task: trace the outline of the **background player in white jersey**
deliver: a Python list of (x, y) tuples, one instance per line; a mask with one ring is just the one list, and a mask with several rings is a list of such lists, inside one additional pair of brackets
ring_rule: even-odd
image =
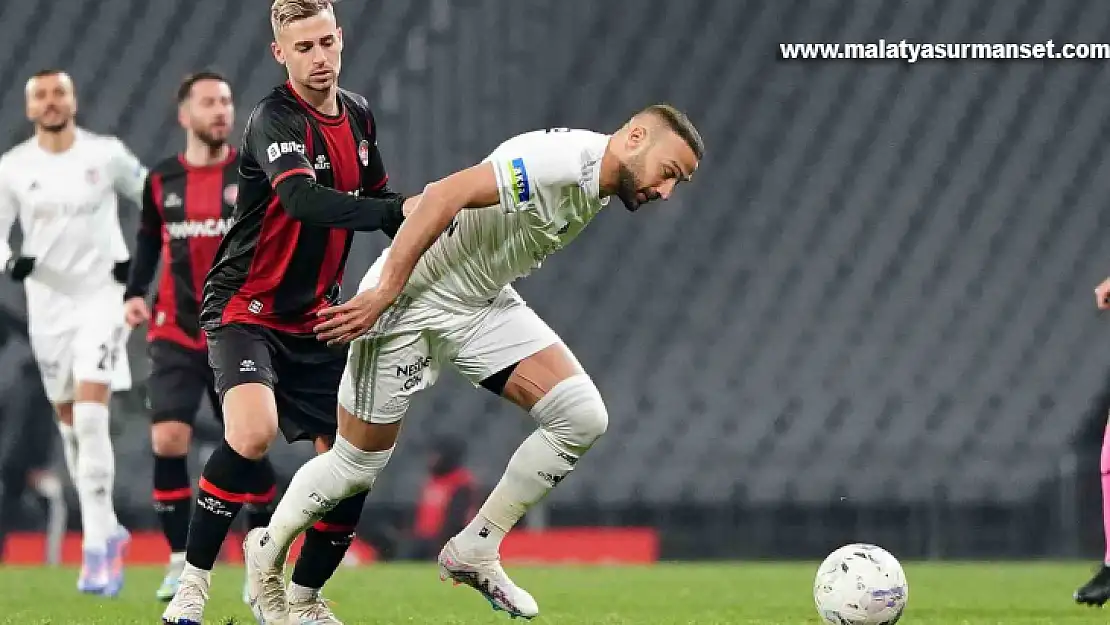
[[(25, 283), (31, 344), (48, 397), (55, 407), (64, 445), (66, 464), (78, 492), (82, 518), (84, 558), (78, 585), (80, 591), (115, 596), (122, 586), (122, 555), (129, 537), (116, 518), (113, 503), (114, 458), (109, 427), (110, 392), (131, 386), (124, 345), (126, 338), (121, 301), (130, 260), (118, 220), (117, 193), (138, 203), (147, 171), (118, 139), (91, 133), (75, 125), (76, 100), (71, 77), (56, 69), (36, 73), (26, 84), (27, 114), (36, 129), (33, 137), (0, 156), (0, 260), (11, 279)], [(6, 238), (17, 217), (24, 235), (21, 251), (13, 255)]]
[[(497, 609), (529, 618), (539, 613), (534, 598), (511, 581), (499, 564), (500, 541), (528, 510), (564, 478), (607, 427), (607, 412), (595, 385), (560, 339), (507, 285), (539, 265), (546, 256), (570, 243), (614, 194), (632, 211), (655, 199), (667, 199), (680, 181), (690, 179), (704, 153), (702, 138), (684, 114), (665, 104), (643, 109), (613, 135), (563, 130), (523, 134), (500, 145), (484, 162), (430, 185), (392, 243), (363, 279), (359, 295), (347, 303), (320, 312), (327, 320), (316, 329), (321, 340), (343, 343), (362, 337), (351, 349), (340, 391), (339, 436), (332, 450), (301, 467), (281, 501), (268, 528), (251, 531), (244, 543), (251, 596), (281, 597), (281, 566), (292, 539), (339, 501), (369, 489), (388, 462), (412, 394), (433, 384), (443, 361), (450, 361), (463, 375), (529, 411), (539, 426), (510, 459), (506, 472), (469, 526), (447, 543), (439, 557), (441, 576), (475, 587)], [(266, 622), (285, 623), (280, 605), (266, 616)]]

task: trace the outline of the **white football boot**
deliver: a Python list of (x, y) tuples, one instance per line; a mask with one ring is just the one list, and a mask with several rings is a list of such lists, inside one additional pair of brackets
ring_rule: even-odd
[(176, 591), (162, 616), (162, 624), (167, 625), (203, 625), (203, 616), (208, 597), (209, 581), (200, 576), (186, 573), (179, 577)]
[(288, 598), (290, 614), (293, 618), (293, 622), (299, 625), (344, 625), (341, 621), (335, 616), (326, 600), (320, 593), (316, 592), (313, 597), (298, 601), (292, 598)]
[(462, 558), (453, 538), (444, 547), (440, 553), (438, 559), (441, 581), (451, 579), (456, 585), (464, 584), (477, 590), (491, 605), (495, 611), (504, 611), (513, 618), (520, 617), (531, 620), (539, 611), (536, 601), (529, 593), (515, 584), (507, 575), (496, 557), (486, 560), (471, 560)]
[(271, 539), (265, 528), (256, 528), (247, 534), (243, 544), (248, 600), (251, 609), (259, 625), (296, 625), (297, 621), (291, 617), (284, 584), (284, 560), (276, 566), (269, 565), (261, 555), (261, 548)]

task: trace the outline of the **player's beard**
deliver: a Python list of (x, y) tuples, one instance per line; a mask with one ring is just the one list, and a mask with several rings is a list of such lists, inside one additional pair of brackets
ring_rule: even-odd
[(213, 152), (220, 150), (227, 142), (227, 137), (218, 137), (206, 130), (198, 130), (196, 133), (197, 138), (209, 148)]
[[(68, 129), (73, 121), (73, 116), (63, 117), (62, 121), (54, 123), (48, 123), (40, 119), (37, 125), (40, 130), (44, 132), (54, 134), (62, 132)], [(46, 112), (53, 110), (57, 113), (56, 109), (48, 109)]]
[(632, 167), (642, 165), (642, 158), (638, 157), (631, 157), (627, 163), (621, 161), (618, 165), (617, 195), (629, 212), (635, 212), (643, 203), (638, 199), (639, 187), (639, 181)]

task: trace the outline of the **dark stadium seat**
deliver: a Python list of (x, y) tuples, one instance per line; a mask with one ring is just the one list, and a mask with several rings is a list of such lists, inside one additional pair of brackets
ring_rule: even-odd
[[(578, 241), (517, 287), (576, 352), (608, 400), (611, 432), (550, 501), (556, 506), (743, 502), (752, 505), (957, 501), (1020, 502), (1059, 478), (1062, 462), (1107, 386), (1110, 350), (1093, 347), (1106, 331), (1091, 302), (1091, 288), (1110, 272), (1105, 241), (1110, 190), (1110, 68), (1093, 62), (1019, 63), (800, 62), (777, 59), (778, 42), (867, 41), (892, 33), (919, 41), (1039, 41), (1067, 31), (1086, 41), (1110, 41), (1110, 5), (1086, 0), (1020, 4), (939, 0), (932, 3), (698, 0), (694, 2), (556, 0), (341, 2), (347, 44), (342, 83), (370, 97), (393, 188), (415, 194), (430, 180), (474, 163), (514, 133), (553, 125), (612, 131), (638, 106), (669, 100), (688, 110), (706, 138), (708, 158), (672, 202), (630, 215), (615, 201)], [(26, 135), (20, 84), (33, 67), (70, 66), (82, 91), (82, 118), (92, 129), (118, 133), (149, 163), (181, 145), (172, 94), (183, 73), (210, 64), (229, 74), (238, 93), (239, 119), (283, 75), (269, 54), (266, 12), (243, 3), (87, 0), (59, 3), (7, 3), (0, 8), (0, 47), (11, 61), (0, 65), (10, 89), (0, 97), (0, 125), (12, 139)], [(383, 504), (410, 504), (425, 468), (422, 446), (440, 432), (469, 435), (471, 465), (489, 487), (530, 427), (526, 417), (449, 372), (415, 403), (398, 452), (373, 497)], [(345, 282), (349, 293), (386, 241), (374, 234), (359, 236)], [(134, 416), (118, 449), (139, 464), (147, 462), (144, 423)], [(139, 506), (149, 493), (146, 480), (119, 484)], [(309, 452), (280, 448), (279, 461), (289, 473)], [(136, 20), (119, 41), (107, 36), (129, 14)], [(25, 36), (47, 11), (47, 32)], [(101, 11), (71, 35), (93, 6)]]

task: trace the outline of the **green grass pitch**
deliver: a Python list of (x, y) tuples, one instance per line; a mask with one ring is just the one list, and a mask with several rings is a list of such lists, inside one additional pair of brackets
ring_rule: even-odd
[[(725, 625), (818, 624), (810, 593), (816, 564), (736, 564), (663, 564), (651, 567), (510, 567), (510, 574), (536, 596), (542, 611), (535, 624)], [(1074, 605), (1070, 594), (1093, 570), (1082, 563), (1059, 564), (1042, 563), (964, 564), (906, 563), (910, 588), (909, 607), (900, 625), (962, 625), (1089, 624), (1110, 621), (1110, 612)], [(509, 623), (507, 615), (493, 612), (482, 598), (470, 589), (439, 582), (434, 564), (406, 565), (391, 564), (342, 569), (326, 590), (338, 616), (348, 625), (369, 624), (435, 625)], [(39, 624), (158, 624), (162, 606), (152, 598), (162, 571), (151, 568), (131, 568), (124, 593), (115, 601), (78, 595), (74, 589), (76, 571), (69, 569), (0, 567), (0, 623)], [(242, 570), (217, 567), (206, 622), (219, 625), (233, 622), (249, 625), (254, 622), (240, 599)]]

